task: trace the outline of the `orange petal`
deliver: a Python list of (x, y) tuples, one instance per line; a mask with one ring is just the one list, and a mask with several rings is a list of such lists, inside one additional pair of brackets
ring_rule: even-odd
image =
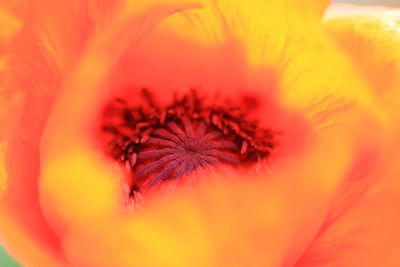
[[(68, 1), (62, 4), (51, 1), (7, 1), (1, 4), (1, 22), (4, 33), (0, 39), (0, 72), (1, 82), (0, 100), (1, 104), (0, 113), (1, 170), (2, 174), (0, 181), (1, 187), (0, 200), (2, 223), (1, 231), (7, 246), (24, 264), (42, 266), (56, 266), (57, 261), (64, 261), (62, 249), (58, 239), (45, 221), (39, 204), (38, 187), (39, 157), (39, 141), (49, 110), (60, 85), (64, 72), (68, 69), (83, 47), (83, 43), (96, 23), (100, 23), (104, 18), (98, 10), (102, 10), (100, 1), (80, 1), (78, 6), (74, 1)], [(3, 23), (8, 23), (8, 29)], [(103, 9), (107, 9), (104, 2)], [(29, 252), (23, 253), (28, 248)], [(92, 27), (87, 27), (89, 23)]]
[[(333, 215), (317, 236), (312, 244), (300, 260), (296, 266), (398, 266), (400, 262), (398, 254), (400, 236), (397, 227), (400, 219), (396, 210), (400, 206), (398, 179), (399, 172), (398, 157), (398, 123), (397, 108), (399, 79), (398, 48), (400, 44), (397, 22), (398, 12), (387, 8), (379, 7), (361, 7), (349, 5), (334, 5), (327, 14), (325, 26), (331, 36), (353, 61), (356, 67), (371, 85), (371, 90), (378, 102), (383, 103), (382, 110), (387, 110), (388, 118), (394, 122), (393, 133), (387, 141), (391, 145), (384, 150), (383, 159), (375, 170), (369, 174), (369, 178), (363, 181), (355, 181), (342, 191), (333, 206)], [(358, 195), (356, 199), (351, 198)]]
[(399, 266), (400, 262), (400, 258), (398, 252), (400, 248), (400, 232), (397, 227), (400, 222), (400, 217), (397, 211), (400, 206), (400, 200), (399, 196), (400, 190), (398, 179), (399, 175), (399, 164), (379, 171), (376, 175), (380, 175), (381, 179), (379, 183), (369, 188), (362, 198), (357, 201), (350, 209), (331, 224), (321, 229), (321, 231), (316, 237), (313, 243), (299, 261), (296, 266), (368, 266), (386, 266), (391, 267)]
[[(24, 266), (42, 266), (61, 267), (65, 266), (65, 259), (63, 253), (59, 251), (60, 245), (53, 237), (49, 235), (50, 230), (44, 220), (38, 215), (31, 215), (28, 221), (11, 208), (1, 204), (0, 209), (1, 216), (0, 221), (0, 238), (2, 246), (8, 251), (11, 256)], [(24, 220), (23, 224), (20, 220)]]

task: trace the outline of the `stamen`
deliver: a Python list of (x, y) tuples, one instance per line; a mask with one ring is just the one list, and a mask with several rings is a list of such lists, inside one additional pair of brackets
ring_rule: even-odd
[(223, 168), (230, 166), (234, 168), (242, 166), (250, 166), (267, 158), (273, 146), (272, 139), (273, 133), (268, 129), (258, 129), (257, 122), (246, 120), (246, 113), (241, 113), (238, 107), (226, 107), (207, 105), (197, 95), (194, 91), (190, 94), (176, 100), (171, 105), (164, 107), (158, 105), (153, 96), (148, 90), (143, 90), (144, 103), (140, 106), (134, 107), (129, 106), (125, 100), (118, 98), (108, 106), (105, 113), (105, 122), (102, 129), (111, 137), (108, 141), (110, 151), (108, 152), (113, 158), (122, 162), (128, 172), (132, 173), (132, 188), (130, 192), (131, 199), (138, 199), (134, 195), (139, 193), (165, 181), (191, 175), (197, 171), (213, 166)]

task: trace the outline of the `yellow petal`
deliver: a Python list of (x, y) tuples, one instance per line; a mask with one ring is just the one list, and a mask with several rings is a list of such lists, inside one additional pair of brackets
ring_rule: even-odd
[(381, 7), (363, 7), (348, 5), (333, 5), (326, 16), (325, 27), (332, 37), (342, 49), (348, 53), (358, 69), (370, 83), (373, 87), (373, 92), (375, 97), (384, 103), (385, 107), (391, 107), (391, 116), (397, 116), (395, 110), (399, 103), (400, 93), (400, 10), (392, 9)]
[(0, 23), (1, 27), (0, 34), (0, 44), (1, 44), (6, 41), (9, 40), (17, 34), (21, 28), (21, 21), (11, 13), (4, 9), (0, 7)]
[[(208, 181), (196, 189), (191, 189), (186, 193), (180, 193), (167, 201), (150, 203), (144, 212), (139, 212), (131, 216), (104, 213), (93, 216), (92, 211), (97, 209), (97, 204), (103, 203), (104, 199), (99, 202), (92, 201), (93, 208), (90, 214), (91, 218), (84, 214), (77, 214), (85, 218), (71, 218), (70, 224), (63, 233), (63, 244), (69, 258), (75, 265), (106, 266), (113, 264), (124, 266), (219, 266), (226, 264), (230, 266), (278, 266), (284, 263), (293, 263), (307, 244), (325, 217), (332, 195), (338, 185), (336, 177), (344, 175), (346, 168), (340, 163), (345, 163), (348, 159), (344, 158), (342, 148), (331, 144), (328, 137), (323, 143), (314, 141), (304, 154), (288, 159), (280, 166), (273, 167), (269, 177), (254, 177), (238, 174), (238, 179), (245, 179), (236, 184), (229, 179), (225, 180), (221, 177), (199, 177)], [(86, 199), (94, 197), (87, 191), (80, 199), (86, 203)], [(320, 160), (317, 167), (314, 160), (322, 156), (325, 160)], [(333, 160), (338, 164), (334, 170), (330, 169)], [(102, 189), (92, 188), (97, 192)], [(326, 158), (327, 151), (330, 156)]]

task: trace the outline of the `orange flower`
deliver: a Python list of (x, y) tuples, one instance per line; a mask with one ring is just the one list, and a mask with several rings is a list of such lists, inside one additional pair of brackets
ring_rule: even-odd
[[(399, 204), (397, 174), (396, 108), (399, 80), (398, 48), (399, 36), (397, 14), (392, 12), (333, 12), (321, 23), (327, 1), (304, 0), (234, 1), (223, 0), (115, 1), (94, 0), (57, 2), (46, 0), (29, 1), (17, 0), (0, 6), (0, 22), (5, 30), (0, 30), (1, 120), (1, 158), (4, 163), (0, 170), (0, 236), (7, 249), (26, 266), (396, 266), (400, 263), (397, 255), (399, 235), (396, 226), (400, 219), (395, 210)], [(219, 105), (228, 98), (244, 110), (248, 118), (275, 132), (275, 147), (266, 161), (268, 167), (251, 173), (246, 170), (199, 175), (199, 185), (177, 187), (167, 200), (161, 200), (159, 194), (148, 195), (143, 210), (130, 212), (122, 201), (128, 193), (122, 189), (128, 173), (105, 154), (99, 146), (100, 117), (105, 106), (112, 98), (128, 93), (138, 104), (136, 88), (149, 87), (156, 98), (165, 104), (172, 101), (175, 93), (184, 94), (195, 86), (203, 94), (220, 96), (214, 103)]]

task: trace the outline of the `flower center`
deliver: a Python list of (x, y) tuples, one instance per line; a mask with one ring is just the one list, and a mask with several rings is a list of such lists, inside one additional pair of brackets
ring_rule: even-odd
[(204, 170), (245, 166), (260, 162), (267, 158), (273, 146), (272, 133), (269, 129), (260, 129), (256, 121), (248, 121), (245, 113), (235, 106), (223, 106), (207, 105), (204, 99), (197, 96), (195, 91), (176, 100), (172, 103), (164, 107), (158, 105), (149, 91), (142, 90), (143, 104), (136, 106), (131, 106), (123, 99), (117, 98), (108, 105), (105, 111), (103, 129), (107, 134), (108, 154), (125, 165), (126, 170), (132, 174), (132, 189), (130, 194), (151, 188), (156, 185), (172, 179), (177, 179)]

